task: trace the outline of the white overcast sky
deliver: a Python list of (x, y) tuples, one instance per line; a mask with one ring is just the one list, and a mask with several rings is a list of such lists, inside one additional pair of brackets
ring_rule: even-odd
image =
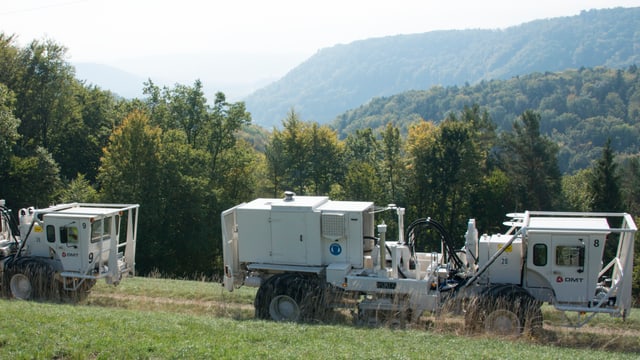
[(71, 61), (106, 62), (133, 57), (179, 53), (217, 53), (234, 52), (257, 53), (295, 53), (311, 56), (319, 49), (362, 39), (391, 35), (428, 32), (434, 30), (480, 28), (504, 28), (536, 19), (576, 15), (582, 10), (618, 7), (640, 7), (640, 0), (537, 0), (533, 1), (461, 0), (331, 0), (313, 1), (291, 0), (10, 0), (0, 0), (0, 32), (18, 35), (19, 44), (23, 45), (35, 39), (52, 39), (68, 48)]

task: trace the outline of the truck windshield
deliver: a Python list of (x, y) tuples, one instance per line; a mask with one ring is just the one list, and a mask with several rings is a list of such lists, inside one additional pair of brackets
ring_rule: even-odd
[(94, 221), (91, 226), (91, 242), (93, 243), (97, 242), (101, 240), (107, 240), (111, 238), (111, 218), (106, 218)]

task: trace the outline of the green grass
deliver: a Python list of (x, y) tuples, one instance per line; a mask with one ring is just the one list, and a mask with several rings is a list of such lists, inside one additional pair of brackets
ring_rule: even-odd
[(252, 304), (256, 289), (245, 287), (237, 289), (230, 293), (224, 290), (222, 286), (218, 283), (207, 282), (203, 281), (181, 280), (136, 277), (124, 279), (118, 286), (111, 286), (101, 282), (97, 283), (91, 292), (94, 294), (111, 294), (140, 295), (155, 297), (165, 297), (196, 300), (208, 300), (225, 301), (239, 303)]
[[(563, 331), (547, 331), (557, 337), (552, 346), (545, 346), (545, 338), (536, 340), (525, 337), (519, 339), (501, 340), (480, 336), (474, 337), (459, 335), (455, 331), (414, 329), (400, 330), (355, 327), (347, 323), (315, 324), (277, 323), (252, 319), (252, 303), (255, 289), (240, 289), (231, 293), (224, 292), (220, 285), (204, 282), (135, 278), (126, 280), (116, 288), (98, 284), (85, 304), (75, 305), (42, 303), (0, 299), (0, 359), (162, 359), (185, 358), (245, 359), (254, 358), (292, 359), (296, 358), (319, 359), (329, 358), (338, 359), (421, 359), (428, 358), (451, 359), (565, 359), (638, 358), (640, 345), (613, 352), (591, 333), (565, 335)], [(572, 336), (578, 340), (569, 346), (558, 346), (558, 338)], [(635, 311), (630, 321), (636, 324), (640, 322)], [(614, 331), (618, 324), (604, 324)], [(631, 337), (639, 338), (636, 331)]]

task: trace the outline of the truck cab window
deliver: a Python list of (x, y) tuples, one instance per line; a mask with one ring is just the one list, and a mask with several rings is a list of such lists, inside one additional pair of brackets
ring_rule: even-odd
[(111, 218), (105, 218), (100, 220), (94, 221), (91, 226), (91, 242), (93, 243), (97, 242), (101, 240), (107, 240), (111, 238)]
[(60, 239), (62, 243), (65, 243), (73, 245), (77, 245), (78, 243), (78, 228), (75, 226), (64, 226), (60, 227)]
[(46, 228), (46, 233), (47, 241), (52, 243), (55, 242), (55, 227), (52, 225), (47, 225)]
[(534, 265), (539, 266), (546, 266), (547, 264), (547, 248), (546, 244), (535, 244), (533, 248), (533, 261)]
[(569, 266), (584, 267), (584, 246), (556, 246), (556, 265), (561, 266)]

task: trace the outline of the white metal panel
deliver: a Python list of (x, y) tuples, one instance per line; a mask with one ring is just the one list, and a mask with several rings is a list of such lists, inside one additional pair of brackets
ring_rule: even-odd
[(237, 231), (236, 212), (234, 207), (225, 211), (221, 215), (221, 222), (223, 242), (223, 257), (224, 267), (223, 282), (225, 289), (232, 292), (236, 284), (236, 278), (239, 274), (238, 241)]
[(529, 221), (528, 232), (538, 232), (559, 231), (574, 232), (578, 231), (582, 232), (587, 231), (592, 233), (596, 231), (610, 232), (610, 228), (606, 218), (588, 217), (531, 217)]
[(340, 287), (346, 282), (346, 277), (351, 269), (351, 265), (347, 263), (333, 263), (328, 265), (326, 269), (326, 278), (327, 282), (335, 286)]
[(355, 268), (363, 268), (364, 264), (363, 249), (364, 244), (363, 221), (363, 212), (352, 211), (348, 214), (347, 221), (347, 234), (348, 232), (347, 247), (348, 251), (346, 260)]
[[(487, 270), (481, 279), (485, 282), (496, 284), (519, 284), (521, 281), (522, 259), (522, 243), (521, 239), (516, 239), (493, 263)], [(498, 234), (490, 237), (486, 236), (482, 237), (479, 243), (479, 266), (482, 267), (495, 254), (503, 247), (505, 243), (511, 239), (511, 235), (502, 235)]]
[(363, 212), (368, 210), (374, 206), (372, 202), (345, 201), (344, 201), (329, 201), (319, 206), (318, 210), (329, 212), (333, 211), (356, 212)]
[(279, 199), (275, 199), (271, 204), (271, 209), (279, 211), (300, 211), (304, 209), (308, 210), (312, 210), (317, 208), (328, 201), (329, 201), (328, 197), (322, 196), (298, 196), (300, 197), (295, 197), (291, 200)]
[(314, 265), (312, 264), (307, 264), (307, 260), (306, 256), (307, 252), (306, 246), (313, 241), (308, 234), (306, 221), (308, 220), (305, 212), (291, 212), (271, 211), (271, 258), (270, 262), (281, 264)]
[[(89, 219), (76, 216), (58, 216), (51, 214), (45, 216), (45, 220), (46, 226), (55, 226), (55, 243), (46, 242), (55, 252), (62, 263), (65, 271), (80, 272), (88, 268), (87, 263), (89, 261), (88, 250), (91, 226)], [(67, 228), (67, 239), (61, 239), (61, 228)]]
[(246, 207), (242, 206), (237, 208), (238, 243), (238, 256), (240, 262), (269, 262), (271, 250), (271, 235), (270, 212), (264, 209), (260, 210), (255, 207)]

